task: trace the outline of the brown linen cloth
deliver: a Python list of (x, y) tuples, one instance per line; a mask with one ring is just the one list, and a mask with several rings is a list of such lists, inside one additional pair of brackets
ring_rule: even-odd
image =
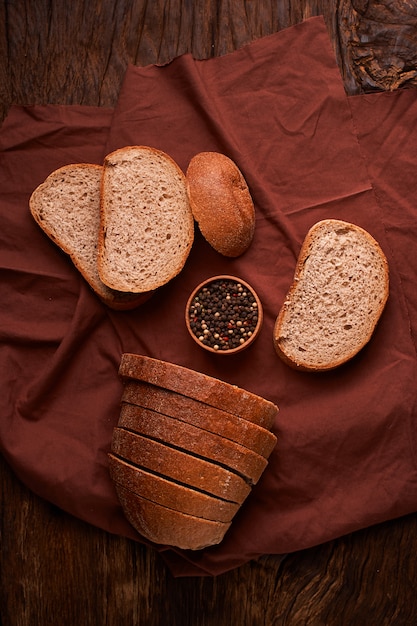
[[(175, 575), (219, 574), (263, 554), (282, 554), (312, 546), (364, 527), (417, 510), (417, 491), (415, 441), (416, 352), (410, 329), (415, 329), (416, 296), (405, 284), (417, 274), (417, 261), (412, 260), (406, 227), (414, 208), (398, 213), (397, 195), (407, 195), (407, 187), (396, 187), (395, 152), (387, 162), (361, 114), (361, 99), (356, 100), (355, 118), (363, 122), (364, 153), (371, 161), (378, 150), (380, 168), (372, 173), (378, 176), (393, 167), (382, 210), (377, 203), (352, 123), (352, 117), (322, 19), (314, 18), (280, 33), (261, 39), (230, 55), (206, 61), (196, 61), (186, 54), (165, 67), (129, 68), (109, 130), (110, 112), (82, 108), (13, 108), (1, 131), (0, 193), (2, 221), (0, 256), (4, 295), (0, 311), (3, 344), (0, 363), (3, 385), (0, 437), (1, 450), (20, 478), (40, 495), (69, 512), (108, 531), (142, 540), (124, 519), (108, 474), (106, 455), (117, 420), (122, 387), (116, 373), (122, 352), (131, 351), (178, 363), (234, 383), (276, 402), (281, 409), (273, 429), (279, 440), (265, 472), (220, 545), (195, 553), (158, 547)], [(184, 272), (134, 312), (116, 313), (103, 307), (66, 258), (31, 221), (27, 205), (30, 192), (54, 167), (73, 161), (100, 162), (104, 152), (132, 143), (148, 144), (169, 152), (185, 170), (191, 156), (201, 150), (220, 150), (235, 160), (247, 179), (257, 209), (255, 241), (245, 255), (233, 260), (219, 256), (197, 235)], [(305, 374), (291, 370), (280, 361), (272, 347), (272, 326), (292, 277), (302, 239), (313, 222), (326, 217), (344, 218), (367, 228), (380, 243), (388, 257), (391, 273), (391, 296), (371, 343), (350, 363), (327, 374)], [(183, 320), (185, 302), (192, 288), (205, 277), (220, 273), (236, 274), (252, 283), (263, 301), (265, 319), (260, 339), (240, 356), (222, 358), (201, 352), (187, 334)], [(389, 139), (397, 121), (394, 96), (390, 107), (379, 111)], [(406, 143), (408, 172), (417, 161), (416, 142)]]

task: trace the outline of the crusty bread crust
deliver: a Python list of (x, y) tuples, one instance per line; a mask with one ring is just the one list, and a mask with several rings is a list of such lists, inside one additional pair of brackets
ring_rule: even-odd
[(212, 521), (179, 512), (148, 500), (136, 494), (115, 482), (116, 490), (127, 519), (142, 536), (155, 543), (171, 546), (187, 550), (199, 550), (209, 546), (215, 545), (221, 542), (230, 526), (230, 523)]
[(253, 422), (269, 430), (272, 426), (279, 408), (273, 403), (257, 395), (220, 380), (182, 366), (153, 358), (130, 353), (123, 353), (119, 369), (119, 375), (125, 380), (131, 379), (141, 380), (162, 387), (205, 403), (210, 406), (233, 414)]
[(276, 351), (283, 361), (294, 368), (305, 371), (324, 371), (333, 369), (352, 359), (370, 340), (384, 309), (389, 293), (389, 271), (387, 259), (378, 243), (367, 231), (356, 225), (339, 220), (327, 219), (316, 223), (306, 235), (297, 262), (293, 281), (286, 296), (274, 326), (273, 341)]
[(229, 158), (223, 154), (216, 152), (201, 152), (191, 159), (186, 172), (187, 186), (192, 212), (203, 236), (214, 249), (221, 254), (228, 257), (238, 257), (246, 251), (252, 242), (255, 228), (255, 213), (253, 201), (245, 179), (236, 164)]
[(48, 176), (45, 181), (34, 190), (29, 201), (30, 212), (37, 223), (53, 242), (70, 257), (74, 265), (96, 294), (106, 305), (115, 310), (128, 310), (138, 306), (150, 297), (153, 293), (134, 294), (126, 293), (110, 288), (102, 282), (98, 272), (97, 261), (97, 244), (100, 220), (100, 188), (103, 167), (95, 164), (81, 163), (83, 164), (70, 164), (57, 169)]
[(192, 425), (149, 409), (144, 408), (129, 404), (123, 403), (121, 409), (118, 426), (177, 448), (217, 463), (239, 474), (252, 485), (257, 483), (267, 464), (267, 460), (253, 451), (227, 439), (218, 434), (210, 433)]
[(207, 460), (193, 456), (185, 452), (121, 428), (115, 428), (113, 434), (111, 452), (129, 462), (164, 476), (200, 490), (204, 492), (222, 499), (241, 504), (250, 493), (251, 487), (241, 476), (221, 466)]
[(111, 288), (134, 293), (141, 293), (155, 290), (171, 280), (180, 273), (189, 255), (194, 239), (194, 221), (189, 202), (184, 174), (174, 160), (162, 151), (146, 146), (126, 146), (107, 155), (104, 160), (101, 191), (100, 228), (98, 243), (98, 269), (102, 281)]
[(163, 506), (194, 516), (221, 522), (230, 522), (241, 505), (226, 501), (191, 488), (133, 465), (114, 455), (109, 454), (109, 469), (112, 480), (136, 494)]
[(255, 423), (222, 410), (217, 409), (197, 400), (160, 387), (141, 381), (127, 379), (125, 383), (122, 398), (123, 402), (144, 407), (175, 418), (193, 425), (203, 430), (218, 434), (247, 448), (268, 459), (277, 442), (276, 436), (271, 432)]

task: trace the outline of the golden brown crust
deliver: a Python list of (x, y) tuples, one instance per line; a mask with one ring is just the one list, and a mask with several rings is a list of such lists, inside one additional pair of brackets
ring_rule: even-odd
[(223, 499), (240, 504), (246, 499), (250, 492), (250, 486), (241, 476), (214, 463), (194, 456), (161, 443), (120, 428), (115, 428), (113, 434), (111, 452), (129, 462), (164, 476)]
[(257, 395), (242, 389), (236, 386), (182, 366), (153, 358), (129, 353), (123, 353), (118, 374), (124, 379), (138, 379), (170, 390), (203, 402), (211, 406), (231, 413), (240, 417), (256, 423), (266, 429), (270, 429), (278, 412), (278, 407), (273, 403)]
[(214, 249), (221, 254), (228, 257), (237, 257), (244, 253), (252, 242), (255, 226), (255, 212), (252, 198), (246, 182), (241, 172), (235, 163), (223, 154), (215, 152), (202, 152), (192, 158), (186, 172), (187, 185), (191, 208), (203, 236)]
[(238, 473), (251, 484), (257, 483), (267, 464), (267, 460), (253, 451), (227, 439), (223, 438), (220, 434), (216, 434), (204, 431), (192, 425), (149, 409), (123, 403), (120, 414), (118, 426), (147, 437), (155, 439), (162, 443), (166, 443), (187, 452), (210, 460)]
[(230, 526), (230, 522), (218, 522), (182, 513), (160, 505), (141, 497), (117, 483), (115, 483), (116, 491), (126, 516), (128, 520), (132, 525), (142, 536), (155, 543), (177, 547), (182, 549), (197, 550), (220, 543)]
[(158, 504), (171, 508), (180, 512), (214, 521), (230, 522), (239, 508), (239, 504), (226, 501), (204, 493), (135, 466), (109, 453), (109, 468), (111, 477), (114, 482), (139, 495)]
[(202, 402), (160, 387), (138, 380), (126, 380), (122, 397), (123, 402), (145, 407), (194, 425), (204, 430), (221, 435), (226, 438), (251, 449), (263, 457), (268, 459), (278, 440), (273, 433), (255, 423), (222, 410), (211, 407)]

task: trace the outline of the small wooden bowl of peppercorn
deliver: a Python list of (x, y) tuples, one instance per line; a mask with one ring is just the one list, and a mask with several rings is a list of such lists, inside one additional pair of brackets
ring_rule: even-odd
[(202, 348), (209, 352), (224, 355), (236, 354), (252, 345), (259, 333), (263, 322), (263, 311), (260, 299), (252, 287), (246, 282), (240, 278), (228, 275), (218, 275), (210, 278), (199, 284), (191, 294), (187, 302), (185, 318), (187, 328), (193, 340)]

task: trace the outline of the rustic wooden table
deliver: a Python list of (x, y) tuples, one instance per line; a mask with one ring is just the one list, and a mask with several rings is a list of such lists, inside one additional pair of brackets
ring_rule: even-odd
[[(220, 625), (407, 626), (417, 623), (417, 602), (415, 590), (417, 539), (417, 514), (386, 523), (281, 559), (269, 555), (216, 578), (174, 579), (156, 552), (86, 525), (36, 497), (19, 483), (4, 461), (0, 465), (1, 510), (0, 531), (0, 626), (35, 626)], [(324, 16), (348, 94), (412, 87), (417, 84), (417, 3), (413, 0), (198, 0), (191, 2), (184, 0), (77, 0), (71, 3), (64, 0), (2, 0), (0, 7), (0, 122), (11, 104), (74, 104), (114, 106), (127, 63), (142, 65), (165, 62), (188, 51), (198, 58), (207, 58), (233, 50), (254, 39), (277, 31), (317, 14)], [(84, 71), (87, 56), (90, 70)]]

